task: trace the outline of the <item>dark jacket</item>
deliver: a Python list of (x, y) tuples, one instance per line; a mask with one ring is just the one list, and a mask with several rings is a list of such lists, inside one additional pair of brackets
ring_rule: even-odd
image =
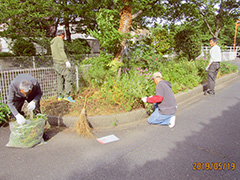
[[(23, 103), (26, 99), (28, 103), (29, 102), (33, 100), (37, 103), (39, 102), (43, 93), (42, 92), (40, 86), (38, 82), (35, 78), (28, 74), (19, 74), (11, 83), (9, 89), (9, 93), (7, 97), (7, 103), (10, 110), (15, 117), (18, 113), (19, 113), (14, 105), (14, 102), (17, 101), (23, 101)], [(26, 96), (20, 92), (20, 90), (19, 86), (22, 80), (27, 80), (33, 83), (33, 88), (31, 92), (28, 96)]]

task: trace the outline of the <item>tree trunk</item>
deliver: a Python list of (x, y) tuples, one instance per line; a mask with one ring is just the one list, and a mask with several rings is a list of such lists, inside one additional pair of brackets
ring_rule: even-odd
[[(123, 8), (120, 13), (121, 17), (120, 21), (120, 25), (118, 31), (122, 33), (123, 34), (125, 34), (129, 32), (129, 28), (131, 27), (132, 17), (132, 9), (130, 5), (125, 5)], [(126, 39), (122, 39), (124, 40), (122, 41), (118, 52), (116, 54), (115, 52), (114, 59), (118, 62), (122, 62), (123, 60), (124, 53), (124, 49), (126, 45)], [(117, 77), (119, 78), (121, 74), (121, 66), (118, 71)], [(125, 4), (129, 1), (132, 1), (130, 0), (125, 0), (124, 3)]]
[(66, 38), (68, 42), (71, 42), (71, 34), (69, 26), (69, 19), (66, 19), (65, 22), (65, 26)]

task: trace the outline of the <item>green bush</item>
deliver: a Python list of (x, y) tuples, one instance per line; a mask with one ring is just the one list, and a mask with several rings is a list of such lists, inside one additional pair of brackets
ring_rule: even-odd
[(226, 62), (224, 61), (220, 63), (220, 67), (219, 72), (220, 76), (227, 74), (234, 73), (232, 72), (237, 72), (238, 71), (238, 67), (236, 65), (229, 63), (231, 62)]
[(125, 57), (123, 63), (124, 63), (123, 68), (135, 68), (140, 67), (144, 69), (148, 68), (150, 71), (154, 71), (159, 64), (160, 61), (162, 61), (162, 54), (156, 53), (156, 51), (153, 47), (146, 44), (143, 40), (138, 43), (132, 44), (129, 41), (128, 52)]
[(194, 60), (196, 66), (198, 70), (198, 77), (201, 78), (201, 83), (204, 83), (207, 79), (207, 74), (208, 74), (205, 70), (205, 69), (207, 66), (209, 62), (209, 60), (204, 58), (198, 60)]
[(36, 49), (33, 43), (29, 41), (22, 38), (20, 39), (15, 40), (13, 45), (11, 49), (16, 56), (35, 56), (36, 54)]
[(9, 52), (0, 52), (0, 57), (11, 57), (15, 55)]
[(155, 88), (154, 84), (152, 80), (152, 75), (153, 74), (149, 73), (148, 69), (143, 69), (139, 68), (128, 69), (128, 68), (124, 69), (122, 75), (120, 79), (116, 81), (116, 79), (112, 77), (107, 78), (105, 82), (102, 85), (100, 91), (101, 96), (107, 101), (111, 104), (115, 104), (119, 105), (120, 108), (126, 111), (129, 111), (133, 109), (138, 107), (142, 104), (141, 98), (145, 96), (149, 96), (152, 95), (155, 90)]
[(118, 31), (119, 23), (119, 22), (114, 20), (116, 19), (114, 18), (119, 17), (119, 11), (116, 9), (108, 10), (110, 9), (103, 9), (105, 8), (101, 9), (96, 13), (96, 20), (98, 25), (98, 29), (96, 29), (92, 30), (88, 29), (88, 33), (93, 37), (97, 39), (101, 45), (101, 48), (105, 50), (106, 52), (110, 53), (114, 53), (118, 52), (121, 42), (123, 39), (123, 34), (122, 34)]
[(174, 41), (172, 36), (168, 31), (166, 28), (161, 27), (157, 27), (152, 29), (150, 37), (151, 37), (151, 44), (159, 55), (162, 55), (171, 53), (171, 48), (173, 47), (173, 43)]
[(90, 53), (91, 49), (88, 43), (85, 39), (83, 39), (77, 38), (79, 39), (75, 39), (70, 43), (71, 42), (66, 42), (64, 43), (65, 45), (67, 55), (73, 56), (72, 57), (76, 60), (81, 60), (83, 59), (85, 55)]
[[(181, 92), (186, 91), (195, 87), (202, 83), (206, 82), (208, 73), (205, 69), (209, 61), (208, 59), (201, 59), (192, 61), (188, 61), (187, 59), (182, 57), (181, 60), (176, 61), (156, 60), (153, 57), (148, 57), (150, 61), (153, 58), (153, 65), (150, 65), (146, 62), (140, 61), (136, 61), (135, 60), (136, 64), (129, 64), (129, 68), (125, 63), (120, 79), (116, 79), (116, 76), (113, 76), (109, 70), (107, 65), (113, 57), (105, 55), (101, 55), (100, 57), (88, 59), (84, 61), (84, 62), (92, 65), (86, 73), (86, 76), (90, 82), (92, 86), (97, 87), (99, 92), (95, 94), (96, 95), (90, 98), (96, 98), (104, 99), (105, 103), (108, 103), (114, 105), (118, 105), (120, 109), (125, 111), (129, 111), (135, 108), (143, 106), (142, 105), (141, 97), (150, 96), (155, 94), (155, 90), (156, 86), (152, 80), (152, 74), (157, 71), (161, 72), (164, 80), (171, 82), (174, 94)], [(227, 62), (222, 62), (220, 71), (221, 75), (226, 74), (238, 71), (237, 66)], [(151, 68), (147, 68), (148, 64)], [(137, 65), (143, 65), (138, 67)]]
[(3, 103), (0, 103), (0, 126), (3, 122), (4, 123), (8, 122), (10, 113), (10, 111), (7, 105)]
[(184, 56), (185, 56), (189, 59), (187, 60), (193, 60), (198, 56), (199, 56), (201, 52), (201, 48), (202, 44), (201, 45), (200, 39), (197, 32), (191, 29), (184, 29), (176, 34), (174, 40), (175, 38), (175, 45), (176, 43), (175, 50), (179, 53), (181, 53), (182, 52)]
[(195, 63), (194, 61), (188, 61), (184, 60), (186, 61), (181, 61), (177, 63), (173, 61), (166, 62), (162, 63), (160, 67), (159, 68), (162, 74), (164, 79), (171, 82), (172, 84), (172, 89), (174, 93), (175, 93), (189, 89), (191, 89), (201, 83), (202, 79), (198, 76), (198, 68)]
[(80, 65), (80, 72), (85, 72), (85, 82), (86, 80), (88, 84), (90, 83), (93, 85), (101, 86), (106, 78), (106, 77), (114, 75), (113, 74), (113, 72), (111, 72), (109, 67), (108, 65), (111, 61), (113, 58), (113, 56), (102, 53), (97, 57), (95, 57), (87, 58), (81, 62), (81, 65), (90, 65), (88, 68), (87, 73)]

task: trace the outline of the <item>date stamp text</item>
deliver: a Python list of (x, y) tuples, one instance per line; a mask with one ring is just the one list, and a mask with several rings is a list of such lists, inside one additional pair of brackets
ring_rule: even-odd
[(191, 169), (196, 170), (233, 170), (231, 171), (235, 170), (236, 166), (234, 162), (222, 162), (224, 163), (218, 162), (194, 162), (193, 164), (193, 168)]

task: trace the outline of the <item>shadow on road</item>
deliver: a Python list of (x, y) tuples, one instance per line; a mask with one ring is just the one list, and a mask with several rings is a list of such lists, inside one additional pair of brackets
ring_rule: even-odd
[[(159, 150), (153, 149), (155, 145), (150, 144), (152, 149), (147, 153), (151, 154), (151, 161), (148, 160), (140, 165), (136, 165), (136, 163), (131, 164), (132, 155), (128, 155), (113, 163), (105, 167), (100, 168), (96, 171), (84, 178), (82, 174), (78, 174), (78, 172), (74, 172), (67, 178), (72, 180), (80, 178), (80, 177), (86, 180), (99, 179), (112, 179), (117, 180), (128, 179), (138, 179), (142, 180), (151, 179), (162, 179), (166, 180), (171, 179), (215, 179), (239, 179), (240, 170), (239, 166), (240, 162), (239, 156), (240, 152), (239, 146), (240, 142), (239, 137), (240, 128), (239, 123), (240, 111), (240, 99), (236, 105), (230, 107), (226, 110), (222, 111), (221, 115), (207, 121), (199, 121), (196, 125), (201, 131), (189, 130), (188, 136), (184, 137), (183, 141), (173, 140), (174, 146), (169, 147), (163, 159), (160, 154), (165, 151), (164, 147), (160, 148), (158, 147), (162, 140), (155, 137), (153, 144), (158, 144), (155, 148)], [(225, 163), (225, 170), (221, 170), (213, 166), (212, 170), (203, 170), (203, 163)], [(193, 170), (194, 163), (201, 163), (200, 170)], [(236, 166), (233, 171), (226, 163), (234, 163)], [(185, 136), (180, 133), (177, 136)], [(139, 161), (141, 160), (134, 159), (134, 161)], [(146, 154), (142, 154), (143, 158)], [(174, 133), (174, 131), (170, 133), (169, 134)], [(137, 153), (139, 155), (141, 151)]]

